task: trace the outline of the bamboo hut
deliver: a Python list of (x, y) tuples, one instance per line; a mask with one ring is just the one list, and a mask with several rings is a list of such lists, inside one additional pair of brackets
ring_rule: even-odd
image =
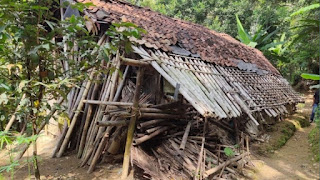
[[(96, 82), (84, 81), (81, 89), (76, 90), (70, 98), (69, 109), (71, 109), (71, 126), (66, 125), (52, 156), (60, 157), (68, 150), (76, 150), (82, 166), (88, 166), (88, 173), (92, 172), (99, 161), (123, 161), (123, 179), (127, 176), (130, 160), (140, 178), (153, 179), (182, 179), (216, 177), (232, 178), (238, 173), (235, 167), (235, 161), (239, 167), (248, 162), (246, 158), (249, 154), (249, 141), (259, 136), (263, 130), (264, 125), (272, 124), (280, 120), (285, 115), (293, 112), (297, 103), (303, 100), (292, 88), (289, 84), (263, 55), (259, 50), (247, 46), (243, 44), (226, 34), (216, 32), (199, 25), (165, 16), (151, 10), (133, 5), (119, 0), (77, 0), (82, 3), (91, 2), (95, 5), (87, 8), (83, 15), (88, 17), (87, 28), (91, 31), (100, 35), (99, 45), (109, 40), (104, 34), (105, 30), (114, 22), (131, 22), (146, 30), (148, 34), (143, 34), (141, 39), (132, 38), (134, 52), (127, 54), (120, 52), (105, 66), (115, 68), (122, 72), (123, 76), (118, 73), (102, 74), (95, 78), (92, 72), (90, 78), (101, 80)], [(226, 147), (230, 147), (235, 153), (231, 159), (220, 151)], [(238, 147), (231, 146), (238, 143)]]

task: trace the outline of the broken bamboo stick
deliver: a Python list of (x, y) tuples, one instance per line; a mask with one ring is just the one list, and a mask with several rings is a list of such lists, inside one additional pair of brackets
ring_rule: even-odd
[(251, 153), (245, 152), (247, 153), (244, 153), (238, 156), (226, 161), (223, 163), (217, 166), (206, 171), (205, 172), (204, 176), (205, 178), (215, 173), (224, 167), (226, 167), (233, 162), (234, 162), (241, 159), (250, 154)]
[(180, 150), (184, 150), (185, 148), (188, 137), (190, 131), (191, 125), (191, 121), (189, 121), (186, 127), (182, 140), (179, 148)]
[(133, 144), (136, 145), (138, 145), (156, 136), (169, 129), (169, 128), (170, 127), (167, 126), (163, 127), (154, 132), (149, 135), (146, 135), (140, 138), (133, 140)]

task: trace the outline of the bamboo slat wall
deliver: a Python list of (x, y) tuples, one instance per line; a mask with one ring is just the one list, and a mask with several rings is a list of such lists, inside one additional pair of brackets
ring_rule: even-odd
[(283, 77), (271, 74), (264, 75), (260, 75), (256, 73), (243, 71), (233, 67), (224, 67), (205, 62), (198, 58), (188, 57), (172, 54), (167, 54), (158, 50), (156, 51), (147, 51), (141, 47), (134, 47), (135, 52), (143, 58), (142, 61), (150, 62), (153, 67), (170, 83), (174, 86), (180, 84), (180, 92), (195, 108), (202, 116), (213, 117), (218, 119), (239, 117), (243, 112), (249, 115), (250, 119), (259, 124), (252, 115), (253, 112), (259, 111), (263, 111), (271, 117), (275, 117), (279, 115), (287, 113), (286, 105), (301, 102), (302, 100)]

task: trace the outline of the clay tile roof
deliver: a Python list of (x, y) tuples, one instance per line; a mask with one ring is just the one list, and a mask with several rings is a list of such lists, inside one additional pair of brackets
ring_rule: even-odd
[[(85, 0), (84, 2), (91, 2), (97, 7), (87, 12), (97, 17), (98, 21), (116, 22), (125, 19), (125, 20), (136, 24), (147, 31), (148, 33), (142, 36), (145, 41), (142, 41), (146, 47), (160, 49), (164, 51), (171, 51), (170, 45), (177, 45), (195, 54), (199, 54), (202, 60), (224, 66), (237, 66), (232, 59), (242, 60), (245, 62), (255, 64), (260, 68), (268, 71), (274, 74), (279, 74), (278, 70), (271, 64), (259, 50), (250, 47), (240, 42), (228, 35), (223, 33), (219, 33), (197, 24), (177, 19), (171, 18), (153, 11), (149, 9), (136, 6), (129, 3), (118, 0)], [(84, 0), (77, 0), (80, 2)]]

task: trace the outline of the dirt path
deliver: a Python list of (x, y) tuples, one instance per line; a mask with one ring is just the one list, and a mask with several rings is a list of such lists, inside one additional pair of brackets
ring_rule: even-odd
[[(317, 125), (313, 124), (311, 126), (304, 128), (297, 129), (295, 133), (287, 142), (284, 146), (269, 157), (255, 156), (254, 164), (255, 164), (257, 168), (257, 172), (253, 179), (264, 180), (296, 180), (315, 179), (319, 179), (319, 163), (314, 162), (310, 149), (310, 145), (308, 141), (308, 133)], [(306, 98), (306, 102), (305, 106), (299, 107), (298, 113), (303, 114), (309, 114), (311, 109), (310, 109), (312, 102), (312, 95), (308, 95)], [(295, 118), (292, 115), (291, 118)]]

